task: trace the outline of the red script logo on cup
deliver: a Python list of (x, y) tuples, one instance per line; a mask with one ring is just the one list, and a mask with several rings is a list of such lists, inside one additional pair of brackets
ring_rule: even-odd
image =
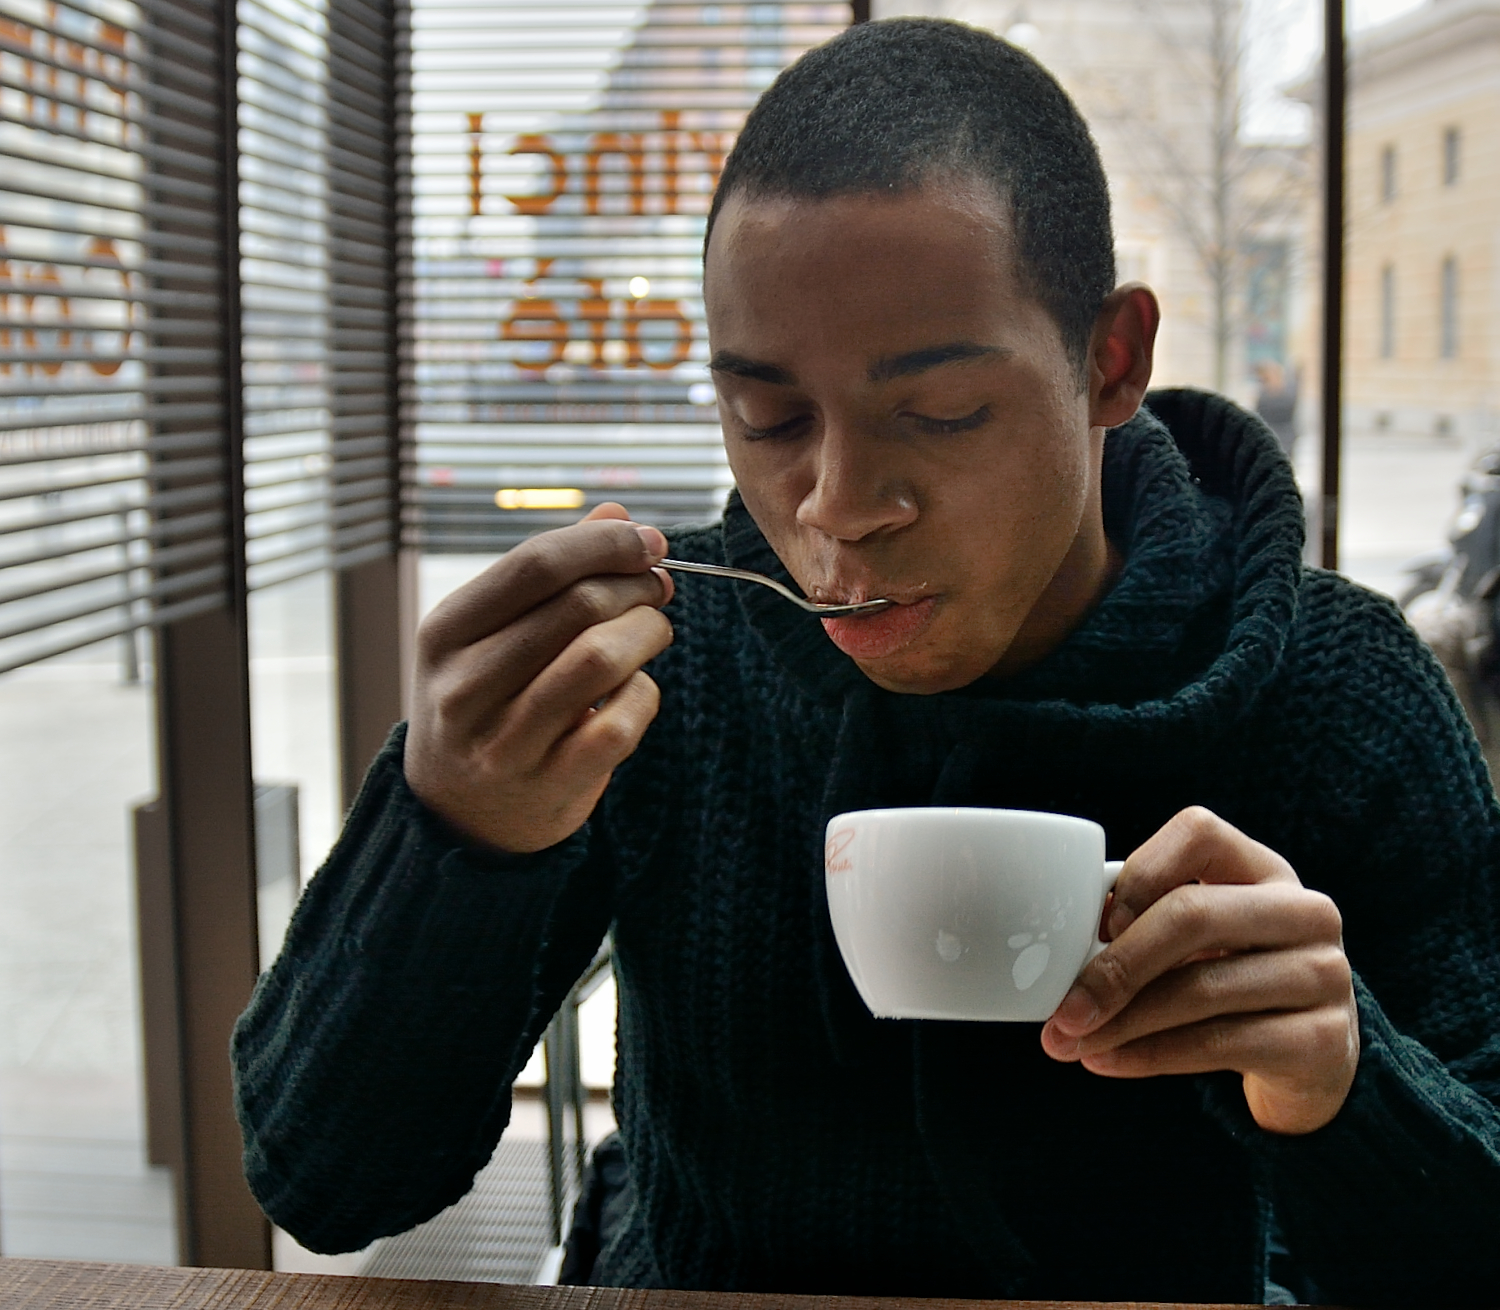
[(830, 874), (853, 871), (853, 862), (845, 853), (856, 835), (855, 830), (850, 827), (836, 832), (828, 838), (825, 848), (825, 872)]

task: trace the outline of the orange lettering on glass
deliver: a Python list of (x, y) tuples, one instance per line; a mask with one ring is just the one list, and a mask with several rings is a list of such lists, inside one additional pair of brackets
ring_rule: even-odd
[[(21, 56), (18, 80), (32, 89), (24, 98), (30, 119), (44, 124), (79, 123), (94, 110), (116, 117), (117, 132), (123, 135), (127, 96), (121, 85), (126, 81), (129, 68), (127, 53), (128, 31), (116, 25), (96, 20), (92, 31), (97, 47), (9, 18), (0, 19), (0, 41), (20, 49), (12, 51)], [(59, 18), (56, 3), (48, 3), (45, 20), (54, 28)], [(25, 58), (23, 51), (38, 58)], [(85, 110), (79, 102), (88, 102)]]
[[(542, 372), (567, 358), (570, 343), (585, 343), (587, 364), (607, 363), (669, 371), (690, 357), (693, 338), (693, 322), (684, 315), (680, 301), (604, 297), (602, 279), (580, 280), (586, 294), (568, 299), (525, 294), (515, 302), (511, 314), (499, 325), (501, 341), (548, 344), (547, 351), (513, 361), (520, 370)], [(642, 324), (660, 321), (674, 325), (671, 337), (642, 336)], [(624, 349), (613, 359), (607, 347), (612, 342), (622, 343)], [(646, 350), (659, 343), (668, 347), (665, 357)], [(537, 278), (523, 285), (528, 292), (536, 288), (544, 273), (538, 270)]]
[[(595, 133), (584, 139), (582, 150), (563, 150), (546, 134), (518, 135), (509, 155), (541, 155), (550, 161), (549, 191), (503, 197), (516, 213), (534, 217), (559, 211), (564, 197), (576, 197), (568, 211), (594, 216), (615, 212), (617, 203), (632, 216), (702, 212), (732, 143), (732, 133), (681, 131), (679, 111), (665, 111), (656, 131)], [(565, 359), (578, 363), (670, 370), (690, 358), (694, 328), (680, 300), (605, 296), (603, 279), (578, 279), (583, 294), (565, 297), (538, 294), (553, 260), (543, 260), (499, 328), (501, 341), (544, 344), (546, 349), (513, 361), (525, 372), (542, 372)], [(470, 143), (469, 194), (471, 217), (483, 212), (483, 114), (467, 114)], [(582, 164), (579, 190), (568, 189), (580, 160)], [(642, 328), (651, 324), (671, 325), (664, 336)], [(684, 172), (699, 182), (698, 188), (682, 186)], [(703, 164), (684, 169), (689, 159)]]
[[(0, 226), (0, 321), (0, 353), (16, 348), (26, 352), (69, 351), (75, 343), (72, 323), (73, 298), (63, 292), (63, 282), (56, 265), (43, 263), (27, 266), (8, 257), (4, 228)], [(128, 280), (112, 239), (93, 237), (86, 246), (87, 256), (108, 261), (120, 269), (120, 284), (123, 288)], [(21, 376), (57, 377), (68, 360), (33, 359), (20, 361)], [(121, 359), (87, 359), (87, 367), (98, 376), (112, 376), (121, 368)], [(10, 361), (0, 361), (0, 376), (11, 376), (14, 370)], [(128, 347), (129, 331), (120, 333), (122, 349)], [(52, 307), (52, 313), (40, 312), (38, 302), (44, 307)], [(16, 331), (11, 330), (18, 324), (25, 324)]]

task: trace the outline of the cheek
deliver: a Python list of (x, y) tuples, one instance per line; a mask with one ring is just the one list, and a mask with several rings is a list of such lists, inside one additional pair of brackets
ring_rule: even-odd
[(770, 442), (757, 445), (726, 440), (726, 453), (730, 469), (741, 498), (750, 514), (774, 548), (779, 540), (794, 529), (797, 506), (804, 492), (800, 488), (797, 462), (788, 457), (786, 447)]
[(1076, 534), (1088, 496), (1089, 464), (1084, 442), (1053, 437), (1025, 445), (1025, 458), (993, 458), (973, 471), (973, 476), (952, 487), (946, 500), (954, 531), (967, 542), (972, 553), (985, 557), (986, 570), (997, 583), (1039, 574), (1050, 576)]

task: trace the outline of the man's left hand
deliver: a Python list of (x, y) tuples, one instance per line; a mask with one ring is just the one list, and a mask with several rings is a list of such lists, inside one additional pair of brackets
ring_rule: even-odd
[(1078, 1061), (1094, 1074), (1127, 1078), (1233, 1070), (1241, 1074), (1249, 1109), (1261, 1128), (1283, 1134), (1309, 1133), (1329, 1122), (1344, 1104), (1359, 1058), (1359, 1028), (1350, 967), (1342, 948), (1340, 913), (1329, 896), (1304, 888), (1286, 860), (1203, 808), (1182, 810), (1126, 860), (1105, 915), (1106, 949), (1090, 963), (1042, 1031), (1042, 1046), (1055, 1060)]

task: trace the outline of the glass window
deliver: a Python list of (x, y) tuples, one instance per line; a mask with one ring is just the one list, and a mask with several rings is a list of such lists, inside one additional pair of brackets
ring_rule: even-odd
[(1393, 358), (1396, 352), (1396, 271), (1393, 265), (1387, 264), (1381, 269), (1380, 318), (1380, 357), (1384, 359)]
[(240, 204), (246, 484), (247, 615), (256, 796), (260, 950), (263, 967), (276, 957), (300, 885), (323, 862), (339, 823), (332, 574), (330, 570), (331, 496), (329, 260), (328, 18), (323, 0), (239, 0)]
[(1462, 7), (1397, 0), (1359, 0), (1351, 5), (1347, 118), (1346, 333), (1339, 568), (1355, 580), (1397, 597), (1411, 597), (1435, 580), (1422, 564), (1443, 550), (1460, 505), (1461, 486), (1471, 467), (1500, 437), (1493, 368), (1461, 337), (1458, 315), (1461, 271), (1475, 266), (1494, 219), (1470, 185), (1444, 190), (1463, 167), (1461, 123), (1500, 120), (1500, 95), (1489, 66), (1466, 40)]
[(701, 6), (614, 0), (548, 18), (531, 3), (416, 0), (412, 10), (413, 362), (407, 400), (415, 431), (419, 545), (429, 554), (502, 551), (538, 531), (570, 523), (598, 502), (621, 500), (641, 520), (664, 525), (716, 517), (730, 483), (709, 379), (700, 282), (701, 245), (711, 193), (742, 118), (782, 66), (849, 23), (848, 4), (797, 2)]
[(148, 1165), (143, 1138), (142, 1072), (136, 962), (131, 806), (153, 793), (155, 770), (151, 688), (118, 639), (0, 675), (0, 848), (0, 1076), (0, 1238), (6, 1255), (171, 1264), (176, 1249), (171, 1185), (166, 1170)]
[(145, 1151), (131, 809), (154, 791), (155, 760), (149, 643), (130, 630), (151, 591), (142, 574), (154, 536), (148, 518), (146, 406), (150, 383), (139, 332), (148, 295), (142, 213), (145, 182), (140, 9), (122, 0), (7, 1), (0, 16), (0, 567), (0, 1074), (0, 1248), (9, 1256), (171, 1263), (176, 1254), (172, 1188), (166, 1170), (149, 1165)]
[(1157, 344), (1155, 379), (1159, 384), (1213, 387), (1252, 405), (1273, 388), (1283, 409), (1290, 406), (1314, 359), (1310, 330), (1316, 322), (1316, 280), (1308, 248), (1315, 175), (1309, 106), (1282, 93), (1312, 57), (1313, 9), (1277, 0), (1251, 24), (1240, 7), (1207, 0), (1135, 0), (1053, 0), (1045, 5), (998, 5), (983, 18), (961, 0), (886, 0), (875, 5), (875, 18), (928, 12), (969, 22), (982, 21), (1039, 59), (1072, 96), (1094, 133), (1110, 181), (1119, 279), (1148, 281), (1162, 302), (1163, 320)]

